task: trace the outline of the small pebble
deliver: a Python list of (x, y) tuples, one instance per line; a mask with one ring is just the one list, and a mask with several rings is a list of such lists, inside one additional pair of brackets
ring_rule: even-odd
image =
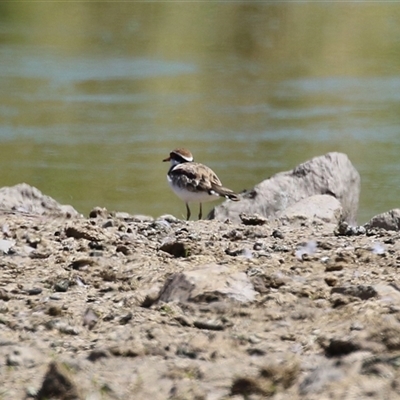
[(28, 289), (27, 292), (29, 295), (37, 295), (41, 293), (42, 293), (42, 289), (40, 288), (31, 288), (33, 289)]
[(274, 230), (272, 234), (273, 237), (276, 238), (280, 239), (284, 239), (284, 237), (283, 233), (279, 230)]
[(54, 286), (54, 290), (57, 292), (66, 292), (68, 290), (69, 286), (69, 281), (66, 279), (65, 279), (58, 281)]

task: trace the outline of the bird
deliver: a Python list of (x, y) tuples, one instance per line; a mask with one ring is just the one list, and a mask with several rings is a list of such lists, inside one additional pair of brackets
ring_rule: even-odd
[(191, 212), (189, 206), (189, 202), (194, 202), (199, 203), (199, 213), (198, 218), (202, 219), (202, 202), (213, 201), (221, 197), (235, 201), (240, 201), (239, 196), (233, 191), (223, 186), (219, 178), (210, 168), (203, 164), (194, 162), (193, 154), (188, 149), (182, 148), (178, 148), (171, 151), (168, 157), (162, 161), (172, 163), (167, 174), (167, 179), (170, 186), (174, 193), (185, 202), (187, 213), (187, 221), (191, 216)]

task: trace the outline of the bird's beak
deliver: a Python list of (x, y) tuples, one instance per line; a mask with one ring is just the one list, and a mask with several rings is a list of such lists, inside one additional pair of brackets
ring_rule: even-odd
[(171, 158), (169, 157), (167, 158), (161, 161), (165, 162), (170, 161)]

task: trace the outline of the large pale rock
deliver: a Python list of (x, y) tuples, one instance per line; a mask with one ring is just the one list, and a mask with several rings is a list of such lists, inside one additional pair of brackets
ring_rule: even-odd
[(199, 269), (173, 274), (166, 282), (160, 292), (158, 300), (166, 302), (174, 301), (181, 302), (186, 302), (190, 301), (194, 302), (211, 301), (210, 299), (221, 298), (229, 298), (241, 302), (250, 302), (254, 300), (257, 293), (247, 275), (243, 272), (232, 273), (227, 266), (212, 265), (208, 265)]
[(41, 215), (63, 215), (69, 217), (77, 216), (81, 215), (70, 205), (62, 205), (52, 198), (43, 194), (40, 190), (25, 183), (21, 183), (11, 187), (4, 187), (0, 188), (0, 211), (15, 211)]
[(383, 283), (379, 283), (375, 285), (374, 284), (374, 289), (377, 293), (381, 301), (387, 304), (391, 304), (400, 305), (400, 290), (399, 288), (395, 283), (387, 285)]
[(316, 195), (301, 200), (285, 209), (285, 210), (276, 216), (281, 220), (285, 220), (291, 223), (301, 222), (307, 220), (318, 220), (323, 222), (336, 224), (342, 219), (343, 209), (340, 202), (335, 197), (328, 195)]
[(366, 228), (379, 228), (387, 230), (400, 231), (400, 209), (393, 209), (389, 211), (375, 216), (366, 224)]
[(360, 178), (359, 174), (345, 154), (334, 152), (309, 160), (290, 171), (279, 173), (255, 186), (254, 188), (243, 194), (240, 202), (233, 202), (227, 201), (213, 209), (207, 218), (223, 220), (228, 219), (240, 223), (240, 213), (252, 214), (256, 213), (267, 217), (276, 216), (299, 201), (315, 195), (329, 195), (334, 197), (340, 202), (343, 209), (343, 219), (350, 224), (355, 224), (360, 190)]

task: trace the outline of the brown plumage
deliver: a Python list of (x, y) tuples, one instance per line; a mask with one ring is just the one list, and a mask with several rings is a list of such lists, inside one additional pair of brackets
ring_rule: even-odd
[(173, 191), (185, 202), (187, 211), (187, 219), (189, 219), (191, 214), (188, 202), (198, 202), (200, 205), (199, 220), (202, 216), (202, 202), (214, 200), (219, 196), (235, 201), (240, 200), (238, 195), (231, 190), (223, 186), (217, 175), (208, 167), (202, 164), (193, 162), (193, 155), (186, 149), (175, 149), (170, 154), (170, 156), (162, 161), (171, 161), (171, 166), (167, 175), (168, 181)]
[(188, 163), (179, 164), (172, 168), (169, 174), (175, 181), (178, 186), (183, 187), (192, 192), (207, 192), (211, 195), (216, 194), (235, 201), (239, 200), (238, 196), (231, 190), (222, 186), (221, 182), (217, 175), (208, 167), (202, 164), (193, 162), (186, 162)]

